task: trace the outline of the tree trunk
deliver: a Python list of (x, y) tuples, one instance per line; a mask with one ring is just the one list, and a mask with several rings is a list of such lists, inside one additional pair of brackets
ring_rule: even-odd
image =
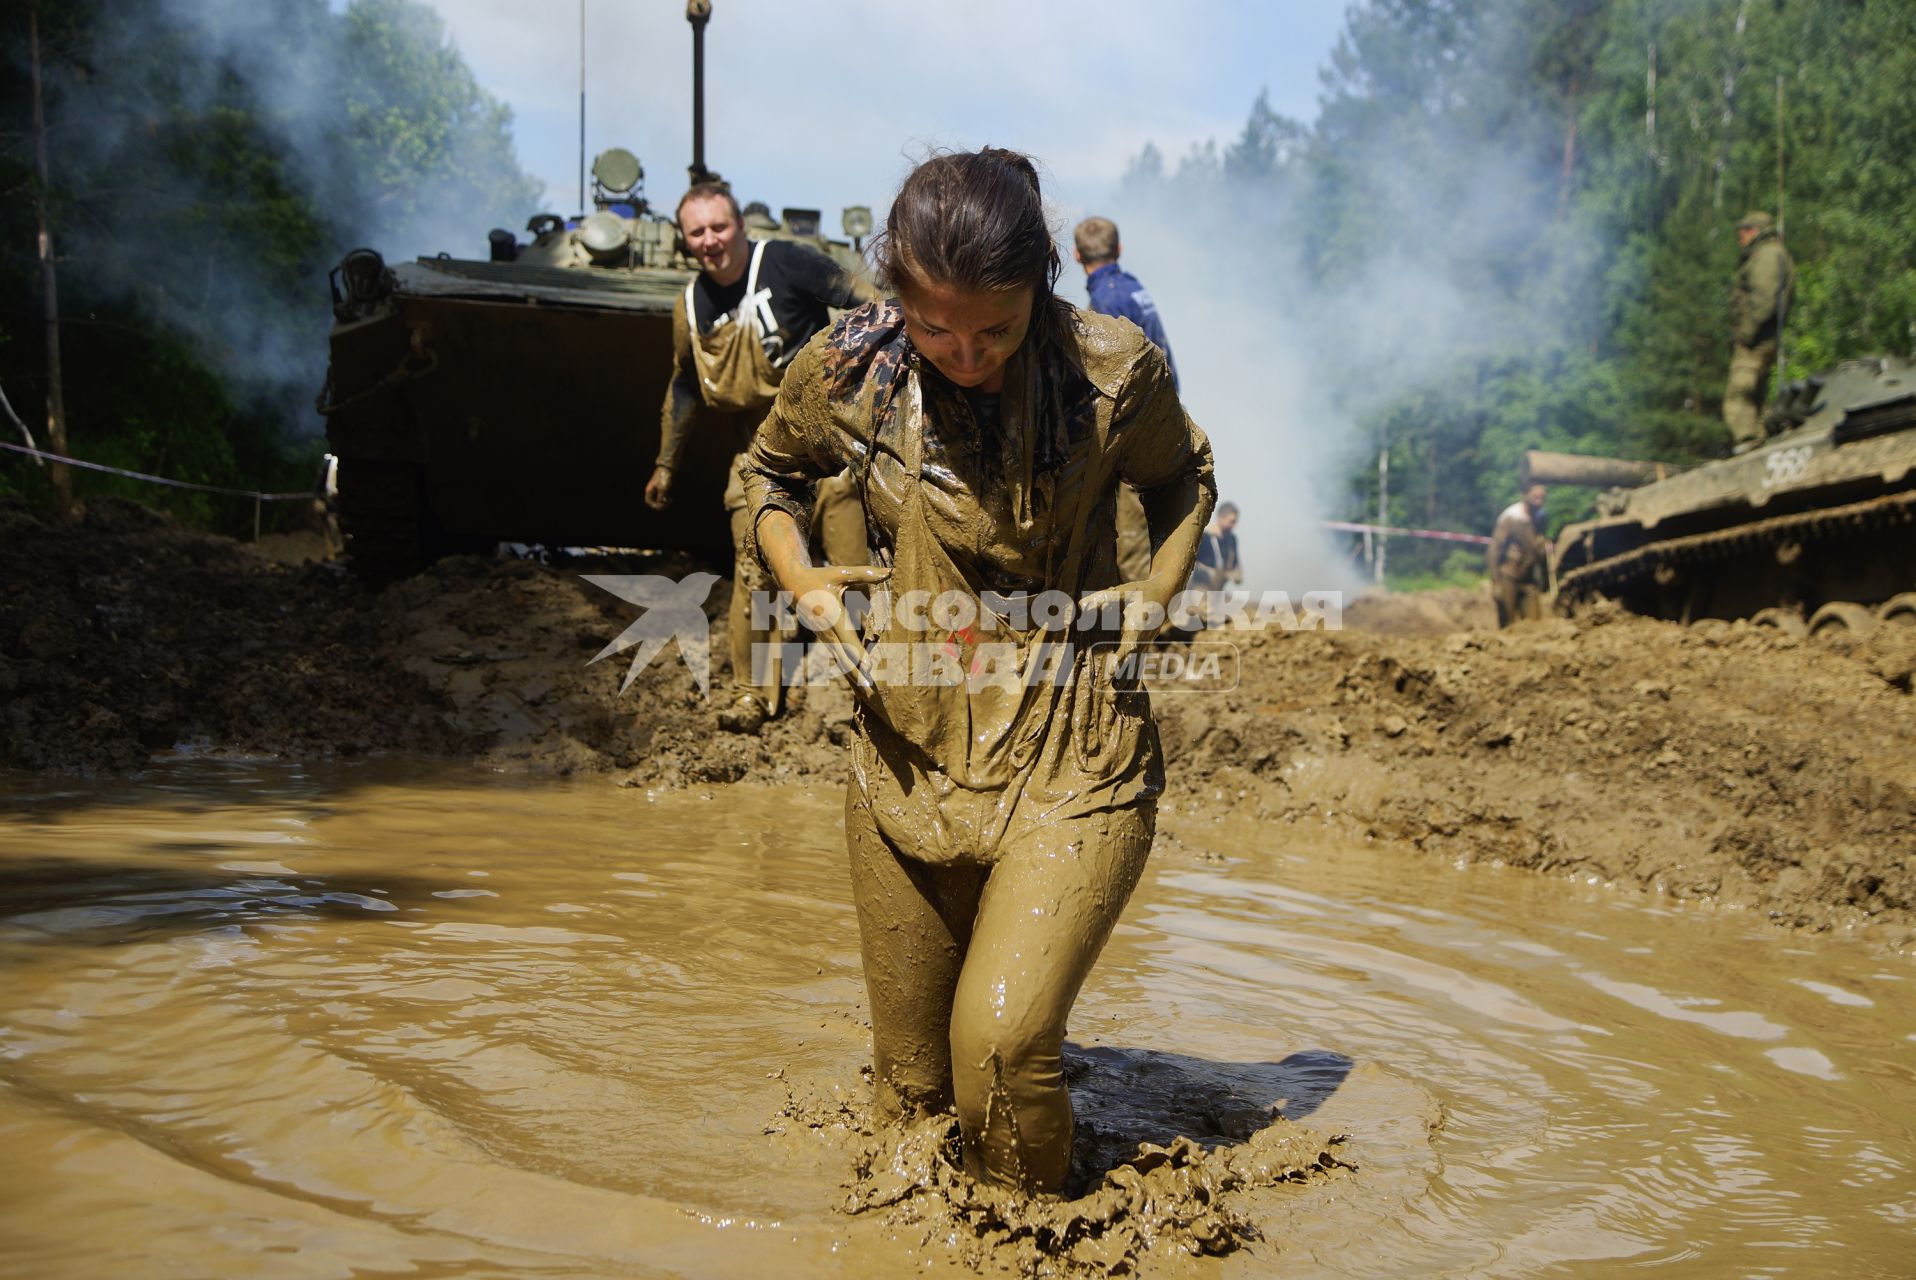
[(1425, 479), (1427, 492), (1426, 509), (1426, 524), (1432, 527), (1437, 526), (1439, 511), (1439, 463), (1438, 458), (1439, 442), (1433, 432), (1428, 442), (1426, 453), (1426, 475)]
[(1721, 212), (1724, 182), (1735, 121), (1735, 96), (1738, 78), (1742, 67), (1742, 42), (1747, 24), (1748, 0), (1739, 0), (1729, 54), (1724, 74), (1721, 125), (1717, 155), (1714, 163), (1711, 208), (1714, 213)]
[(1646, 130), (1646, 150), (1653, 169), (1661, 167), (1656, 138), (1658, 99), (1658, 52), (1656, 40), (1652, 39), (1647, 48), (1645, 132)]
[(1568, 214), (1577, 149), (1579, 123), (1577, 109), (1580, 80), (1574, 71), (1569, 80), (1566, 99), (1567, 125), (1561, 168), (1557, 217), (1562, 218)]
[[(56, 268), (46, 203), (51, 189), (44, 108), (37, 7), (29, 10), (32, 116), (37, 172), (35, 207), (38, 224), (38, 254), (42, 277), (47, 369), (48, 440), (53, 453), (69, 456), (60, 354), (60, 339)], [(76, 511), (69, 468), (63, 463), (53, 462), (49, 472), (60, 509), (69, 516)]]

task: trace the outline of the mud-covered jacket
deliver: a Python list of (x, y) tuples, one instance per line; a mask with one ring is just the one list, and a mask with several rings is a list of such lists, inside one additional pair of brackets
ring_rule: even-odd
[[(983, 583), (997, 590), (1041, 590), (1055, 586), (1046, 572), (1070, 530), (1052, 514), (1087, 483), (1104, 492), (1103, 511), (1093, 518), (1087, 590), (1117, 584), (1114, 476), (1147, 494), (1193, 473), (1214, 494), (1210, 443), (1182, 409), (1163, 354), (1129, 323), (1074, 309), (1062, 348), (1037, 357), (1021, 350), (1008, 368), (1007, 401), (1000, 425), (981, 430), (960, 389), (947, 382), (911, 348), (895, 301), (852, 310), (809, 345), (789, 367), (777, 402), (755, 437), (743, 472), (753, 518), (770, 506), (785, 510), (806, 527), (816, 480), (851, 468), (859, 480), (868, 517), (882, 551), (896, 528), (909, 483), (894, 430), (894, 392), (904, 384), (908, 363), (922, 371), (926, 412), (933, 425), (924, 442), (923, 471), (932, 523)], [(1029, 395), (1047, 407), (1018, 412), (1010, 400), (1032, 358), (1039, 362)], [(1030, 432), (1011, 432), (1001, 424), (1022, 418), (1035, 424)], [(1108, 432), (1110, 445), (1099, 452), (1094, 440)]]
[(1734, 340), (1741, 347), (1754, 347), (1777, 339), (1781, 320), (1787, 313), (1794, 281), (1795, 269), (1793, 261), (1773, 229), (1761, 233), (1743, 251), (1733, 287), (1731, 317)]
[(1496, 522), (1487, 554), (1488, 567), (1493, 579), (1544, 585), (1544, 567), (1548, 544), (1526, 504), (1520, 500), (1504, 510)]

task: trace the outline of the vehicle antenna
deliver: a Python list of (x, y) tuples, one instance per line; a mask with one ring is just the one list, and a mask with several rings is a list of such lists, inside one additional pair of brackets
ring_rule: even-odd
[(580, 0), (579, 9), (579, 82), (580, 88), (579, 131), (578, 208), (583, 218), (585, 211), (586, 137), (586, 73), (585, 0)]
[(717, 180), (717, 176), (705, 166), (704, 145), (703, 39), (705, 26), (711, 18), (712, 0), (687, 0), (686, 17), (692, 28), (693, 38), (693, 70), (692, 79), (693, 101), (693, 155), (688, 170), (691, 185)]

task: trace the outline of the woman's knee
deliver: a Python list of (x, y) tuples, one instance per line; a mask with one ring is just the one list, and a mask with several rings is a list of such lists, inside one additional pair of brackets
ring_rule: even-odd
[(1019, 1027), (990, 1020), (954, 1017), (951, 1034), (952, 1094), (962, 1123), (983, 1122), (995, 1099), (1001, 1104), (1022, 1105), (1032, 1098), (1051, 1094), (1062, 1087), (1062, 1020), (1057, 1027)]

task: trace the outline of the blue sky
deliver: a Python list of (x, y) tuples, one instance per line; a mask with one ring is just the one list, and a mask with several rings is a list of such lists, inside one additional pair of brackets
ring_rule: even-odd
[[(882, 214), (899, 179), (926, 146), (1006, 145), (1029, 151), (1042, 160), (1063, 219), (1096, 208), (1147, 139), (1174, 159), (1194, 143), (1235, 136), (1261, 87), (1280, 112), (1308, 120), (1315, 114), (1319, 71), (1340, 29), (1347, 0), (1167, 4), (1160, 0), (972, 0), (968, 3), (909, 3), (902, 0), (716, 0), (707, 36), (707, 157), (748, 201), (823, 208), (832, 233), (843, 206), (863, 202)], [(577, 0), (431, 0), (483, 85), (512, 106), (521, 163), (547, 185), (547, 206), (569, 212), (577, 202), (579, 11)], [(690, 38), (681, 0), (585, 0), (588, 152), (622, 144), (641, 156), (654, 202), (675, 201), (689, 160)]]

